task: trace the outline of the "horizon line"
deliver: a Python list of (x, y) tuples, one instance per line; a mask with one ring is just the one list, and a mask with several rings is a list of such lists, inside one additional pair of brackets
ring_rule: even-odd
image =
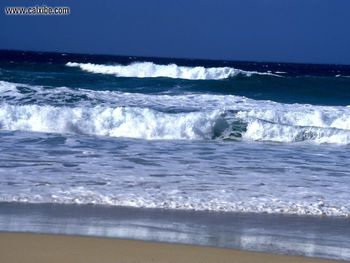
[(60, 51), (46, 51), (34, 50), (12, 49), (0, 49), (0, 52), (9, 52), (44, 53), (59, 54), (76, 55), (99, 56), (123, 57), (128, 57), (128, 58), (132, 57), (137, 58), (149, 59), (156, 58), (154, 59), (175, 60), (186, 60), (207, 61), (218, 62), (241, 63), (255, 63), (264, 64), (262, 63), (271, 64), (282, 64), (305, 65), (313, 65), (334, 66), (344, 66), (348, 67), (350, 64), (334, 63), (321, 63), (299, 62), (273, 61), (263, 60), (251, 61), (253, 60), (243, 60), (221, 59), (214, 59), (196, 58), (174, 57), (151, 56), (143, 55), (122, 55), (102, 53), (76, 53), (69, 51), (70, 52)]

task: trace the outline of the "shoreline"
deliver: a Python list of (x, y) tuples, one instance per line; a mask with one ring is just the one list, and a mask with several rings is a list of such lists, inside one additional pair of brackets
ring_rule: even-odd
[(149, 262), (158, 263), (195, 263), (220, 262), (224, 263), (233, 262), (243, 262), (247, 263), (254, 262), (308, 263), (326, 263), (347, 262), (341, 261), (297, 256), (281, 255), (269, 253), (253, 252), (232, 249), (167, 243), (95, 237), (89, 237), (69, 235), (20, 233), (8, 232), (0, 232), (0, 261), (9, 263), (20, 262), (34, 263), (47, 262), (55, 263), (58, 262), (80, 262), (89, 263), (102, 262), (106, 263), (111, 262), (120, 262), (127, 263), (136, 262), (145, 263)]
[(80, 236), (124, 240), (139, 240), (143, 242), (158, 242), (239, 250), (244, 251), (254, 251), (275, 254), (339, 260), (350, 260), (350, 220), (343, 218), (312, 217), (260, 214), (202, 212), (155, 209), (142, 209), (126, 207), (109, 207), (93, 205), (32, 204), (16, 203), (0, 203), (0, 232), (12, 232), (57, 235)]

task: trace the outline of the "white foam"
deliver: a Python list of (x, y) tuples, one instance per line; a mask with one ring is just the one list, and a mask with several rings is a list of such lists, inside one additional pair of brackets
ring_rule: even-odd
[(19, 93), (17, 92), (17, 88), (18, 84), (17, 83), (13, 83), (5, 81), (0, 81), (0, 91), (2, 96), (7, 95), (13, 95), (14, 92), (17, 96)]
[(78, 67), (83, 70), (92, 73), (107, 74), (114, 75), (118, 77), (152, 78), (159, 77), (175, 78), (193, 80), (215, 80), (224, 79), (240, 75), (250, 76), (254, 74), (269, 75), (275, 75), (271, 73), (261, 73), (253, 71), (246, 71), (229, 67), (217, 67), (207, 68), (199, 66), (195, 67), (178, 66), (177, 64), (161, 65), (155, 64), (151, 62), (136, 62), (129, 65), (109, 65), (86, 63), (67, 62), (66, 66), (71, 67)]
[(92, 108), (79, 107), (75, 108), (32, 105), (23, 105), (21, 106), (5, 104), (0, 107), (0, 123), (1, 129), (8, 130), (17, 130), (41, 132), (56, 133), (67, 133), (84, 134), (104, 136), (121, 137), (152, 139), (210, 139), (212, 135), (212, 131), (219, 114), (218, 110), (209, 113), (199, 112), (190, 113), (168, 114), (145, 108), (132, 108), (118, 107), (114, 108), (97, 106)]
[[(65, 87), (49, 88), (19, 84), (2, 81), (0, 85), (0, 89), (5, 95), (3, 102), (0, 106), (0, 128), (8, 130), (22, 130), (42, 132), (71, 133), (77, 133), (95, 135), (149, 139), (201, 139), (224, 138), (241, 135), (244, 140), (286, 142), (310, 141), (316, 143), (325, 143), (350, 144), (350, 107), (319, 106), (302, 104), (286, 104), (269, 101), (259, 101), (238, 96), (224, 95), (195, 94), (181, 95), (158, 95), (131, 93), (125, 93), (114, 91), (97, 91), (81, 89), (73, 89)], [(21, 93), (22, 87), (26, 87), (26, 93)], [(28, 105), (26, 99), (30, 103), (36, 103)]]
[(284, 125), (266, 122), (264, 121), (256, 120), (248, 123), (247, 130), (243, 135), (244, 139), (259, 141), (287, 142), (312, 141), (316, 143), (350, 144), (350, 131), (346, 130), (335, 129), (327, 128), (311, 127), (295, 126)]
[(308, 141), (312, 141), (316, 143), (325, 143), (346, 144), (350, 144), (350, 110), (346, 107), (326, 107), (307, 105), (291, 105), (285, 104), (274, 103), (268, 104), (263, 107), (245, 111), (240, 111), (236, 117), (246, 120), (248, 124), (246, 133), (242, 136), (246, 139), (262, 141), (289, 142)]
[[(325, 123), (320, 123), (318, 118), (308, 120), (308, 115), (303, 112), (293, 112), (298, 116), (304, 116), (303, 122), (309, 126), (301, 126), (293, 118), (286, 119), (289, 123), (285, 124), (276, 118), (273, 122), (258, 118), (260, 112), (253, 117), (251, 112), (241, 112), (228, 114), (221, 110), (184, 113), (169, 113), (159, 112), (148, 108), (128, 107), (107, 107), (103, 106), (87, 107), (62, 107), (31, 105), (13, 105), (3, 104), (0, 108), (0, 127), (4, 130), (17, 130), (56, 133), (70, 133), (117, 137), (141, 138), (150, 140), (157, 139), (177, 140), (210, 139), (217, 137), (221, 138), (230, 137), (230, 133), (235, 131), (239, 133), (247, 140), (285, 142), (312, 141), (316, 143), (350, 144), (350, 130), (348, 126), (348, 120), (344, 121), (344, 115), (332, 120), (331, 125), (326, 126)], [(236, 126), (238, 121), (246, 124), (246, 131)], [(277, 116), (281, 118), (286, 118), (281, 112)], [(331, 127), (339, 125), (343, 129)]]
[[(4, 190), (0, 195), (0, 201), (13, 202), (94, 204), (156, 208), (268, 213), (343, 216), (350, 216), (347, 167), (348, 147), (320, 146), (310, 144), (306, 146), (285, 145), (275, 148), (276, 144), (183, 142), (164, 141), (153, 144), (130, 140), (117, 140), (75, 135), (82, 134), (102, 136), (138, 138), (148, 140), (207, 140), (233, 137), (240, 133), (243, 140), (254, 141), (297, 142), (304, 141), (314, 143), (350, 144), (350, 107), (332, 107), (298, 104), (285, 104), (268, 101), (259, 101), (237, 96), (200, 94), (174, 95), (159, 95), (73, 89), (68, 87), (50, 88), (1, 81), (0, 88), (4, 95), (0, 104), (0, 129), (52, 133), (69, 133), (59, 145), (48, 143), (28, 143), (28, 138), (34, 142), (61, 136), (22, 132), (16, 133), (3, 140), (4, 149), (14, 149), (5, 153), (4, 164), (9, 166), (6, 171)], [(14, 147), (25, 147), (24, 155), (18, 155)], [(56, 150), (71, 153), (57, 156)], [(171, 152), (164, 162), (161, 157), (167, 152)], [(124, 150), (119, 149), (120, 143), (128, 146)], [(143, 156), (131, 156), (141, 151)], [(49, 154), (31, 155), (43, 151)], [(160, 147), (157, 151), (152, 147)]]
[(342, 205), (336, 204), (331, 201), (309, 200), (305, 201), (301, 200), (294, 200), (290, 198), (286, 200), (275, 198), (255, 198), (249, 195), (244, 199), (221, 193), (213, 189), (211, 193), (205, 190), (205, 196), (200, 195), (196, 190), (193, 194), (184, 195), (175, 190), (168, 192), (159, 192), (151, 193), (142, 188), (139, 189), (140, 193), (130, 193), (121, 191), (119, 194), (105, 194), (83, 188), (82, 186), (75, 188), (70, 188), (46, 195), (40, 194), (33, 195), (29, 193), (15, 194), (6, 194), (0, 195), (0, 202), (42, 203), (75, 204), (93, 204), (117, 206), (141, 208), (152, 208), (175, 209), (202, 211), (231, 212), (243, 212), (258, 213), (281, 214), (308, 215), (337, 216), (350, 217), (350, 207), (347, 205)]

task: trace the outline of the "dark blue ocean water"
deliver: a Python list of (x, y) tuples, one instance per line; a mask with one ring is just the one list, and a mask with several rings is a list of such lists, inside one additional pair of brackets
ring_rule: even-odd
[(0, 201), (6, 202), (99, 204), (153, 208), (300, 214), (339, 216), (349, 216), (350, 184), (350, 66), (214, 61), (47, 53), (0, 51)]

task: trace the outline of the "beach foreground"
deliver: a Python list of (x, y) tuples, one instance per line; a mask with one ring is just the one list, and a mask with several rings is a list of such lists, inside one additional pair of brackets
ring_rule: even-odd
[(295, 256), (288, 256), (254, 252), (248, 252), (230, 249), (215, 248), (186, 245), (139, 241), (103, 238), (57, 235), (36, 234), (22, 233), (0, 233), (0, 262), (12, 263), (17, 262), (37, 263), (44, 262), (63, 262), (67, 263), (72, 262), (76, 263), (81, 262), (87, 263), (98, 262), (104, 263), (113, 262), (121, 262), (125, 263), (134, 262), (174, 263), (179, 262), (183, 263), (228, 262), (275, 262), (288, 263), (297, 262), (301, 263), (324, 262), (341, 262), (339, 261), (318, 259)]

